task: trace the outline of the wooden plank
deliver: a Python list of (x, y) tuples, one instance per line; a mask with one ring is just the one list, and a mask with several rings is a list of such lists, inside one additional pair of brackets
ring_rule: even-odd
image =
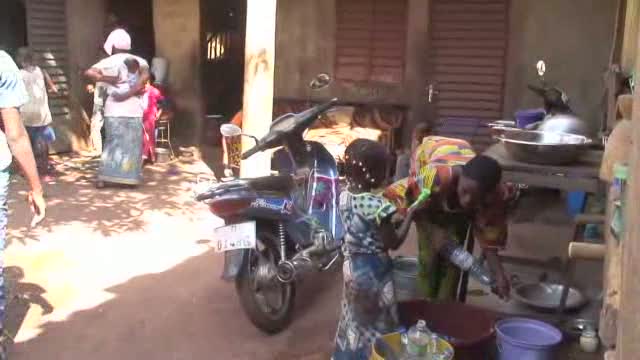
[(506, 18), (506, 14), (499, 14), (491, 13), (487, 14), (483, 13), (433, 13), (437, 17), (439, 21), (462, 22), (485, 23), (500, 22), (504, 22)]
[(494, 119), (496, 120), (501, 118), (501, 111), (483, 110), (470, 110), (466, 109), (446, 108), (438, 108), (437, 112), (438, 118), (457, 117), (462, 117), (490, 119)]
[(340, 56), (336, 58), (339, 65), (348, 65), (363, 64), (368, 65), (370, 62), (370, 58), (365, 56), (355, 57), (357, 56)]
[(599, 335), (605, 348), (611, 348), (615, 346), (617, 335), (618, 313), (620, 305), (620, 295), (622, 279), (622, 260), (621, 247), (619, 241), (609, 232), (613, 211), (612, 191), (609, 191), (606, 210), (606, 220), (604, 226), (606, 252), (603, 271), (603, 281), (603, 302), (600, 317)]
[(441, 83), (466, 83), (470, 84), (493, 85), (500, 85), (504, 82), (502, 76), (496, 75), (470, 75), (448, 74), (439, 74), (437, 73), (434, 78), (436, 82)]
[(404, 65), (403, 60), (402, 58), (383, 58), (377, 57), (370, 60), (373, 67), (390, 67), (395, 68), (402, 69), (403, 65)]
[(438, 48), (432, 49), (432, 56), (437, 57), (455, 56), (468, 57), (476, 57), (480, 58), (485, 57), (495, 58), (504, 56), (505, 52), (505, 48), (464, 48), (460, 47), (454, 48)]
[(583, 191), (589, 193), (598, 193), (601, 191), (601, 187), (597, 179), (581, 178), (570, 178), (559, 176), (545, 175), (534, 173), (515, 172), (506, 170), (508, 171), (503, 171), (503, 180), (509, 182), (520, 184), (524, 184), (533, 187), (562, 190), (571, 192), (574, 191)]
[(474, 39), (489, 40), (506, 41), (506, 34), (503, 29), (499, 30), (491, 31), (473, 30), (471, 29), (467, 31), (453, 31), (449, 30), (445, 31), (434, 31), (432, 38), (438, 40), (452, 40), (459, 39), (463, 40)]
[(435, 4), (433, 8), (436, 13), (442, 13), (444, 12), (449, 13), (472, 12), (476, 13), (493, 12), (506, 12), (506, 4), (501, 2), (497, 3), (489, 4), (482, 4), (464, 3), (460, 4), (450, 3), (439, 3)]
[(488, 66), (475, 66), (453, 65), (435, 65), (435, 72), (442, 74), (468, 74), (477, 75), (475, 74), (484, 75), (497, 75), (501, 76), (504, 72), (504, 67)]
[(469, 49), (496, 50), (500, 50), (504, 51), (505, 44), (503, 40), (484, 40), (480, 41), (474, 40), (442, 40), (436, 39), (432, 42), (432, 46), (438, 49)]
[[(622, 282), (620, 296), (619, 324), (616, 345), (617, 355), (623, 360), (636, 358), (640, 352), (640, 325), (640, 278), (636, 275), (640, 273), (640, 214), (640, 162), (640, 138), (640, 91), (636, 90), (634, 97), (634, 102), (632, 120), (634, 146), (631, 151), (629, 163), (630, 167), (629, 171), (630, 177), (627, 182), (626, 193), (626, 207), (624, 215), (625, 221), (625, 232), (622, 242)], [(640, 74), (640, 58), (636, 58), (635, 67), (636, 74)], [(636, 44), (640, 49), (640, 33), (636, 38)]]
[(504, 57), (489, 57), (473, 58), (457, 56), (443, 56), (439, 57), (437, 56), (432, 58), (432, 62), (436, 65), (442, 64), (443, 65), (455, 65), (478, 66), (495, 66), (504, 67)]
[(490, 84), (482, 84), (460, 83), (437, 83), (437, 90), (441, 91), (439, 97), (448, 94), (460, 92), (461, 93), (465, 92), (484, 93), (493, 95), (497, 95), (502, 97), (502, 88), (501, 84), (492, 85)]
[(344, 31), (340, 34), (339, 39), (342, 40), (356, 40), (361, 41), (366, 40), (370, 40), (372, 36), (372, 32), (365, 30), (352, 30), (348, 31)]
[(360, 81), (364, 81), (368, 79), (369, 74), (369, 70), (365, 67), (344, 66), (340, 66), (336, 72), (336, 78), (341, 80)]
[(449, 100), (484, 100), (489, 101), (498, 102), (502, 100), (502, 96), (497, 93), (473, 92), (463, 92), (449, 91), (445, 91), (438, 94), (438, 98), (440, 101)]
[(507, 152), (503, 144), (499, 143), (487, 151), (487, 155), (494, 158), (507, 170), (526, 173), (553, 174), (571, 179), (576, 178), (586, 178), (599, 180), (599, 169), (603, 154), (602, 150), (588, 150), (582, 157), (572, 164), (563, 166), (551, 165), (543, 165), (521, 162), (513, 159)]
[(340, 48), (336, 50), (336, 55), (339, 56), (368, 56), (369, 52), (369, 48)]
[(462, 31), (466, 30), (485, 31), (504, 31), (507, 26), (506, 22), (500, 22), (502, 21), (494, 22), (481, 23), (467, 22), (446, 22), (440, 21), (439, 22), (437, 18), (436, 21), (432, 23), (432, 28), (434, 32), (451, 31)]
[(482, 101), (460, 100), (445, 100), (439, 99), (438, 104), (439, 107), (444, 109), (449, 108), (461, 109), (480, 110), (493, 110), (500, 113), (502, 107), (499, 102), (491, 101)]

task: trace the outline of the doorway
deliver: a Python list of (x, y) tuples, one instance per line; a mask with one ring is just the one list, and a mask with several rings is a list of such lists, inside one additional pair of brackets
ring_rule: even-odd
[(107, 11), (110, 17), (109, 22), (113, 22), (112, 27), (123, 27), (131, 36), (133, 53), (141, 57), (150, 62), (155, 55), (155, 36), (153, 20), (153, 0), (110, 0), (107, 5)]
[(202, 67), (203, 74), (202, 81), (206, 114), (222, 115), (223, 119), (229, 119), (237, 112), (242, 109), (244, 84), (244, 53), (246, 26), (246, 16), (247, 0), (201, 0), (203, 52)]
[(6, 51), (12, 56), (14, 56), (17, 49), (28, 45), (27, 32), (27, 25), (26, 10), (24, 1), (20, 0), (8, 0), (8, 2), (2, 6), (3, 10), (0, 13), (0, 48)]
[(493, 143), (486, 123), (501, 119), (503, 111), (504, 87), (506, 72), (506, 61), (508, 41), (508, 26), (509, 0), (432, 0), (431, 25), (428, 64), (427, 100), (429, 104), (429, 112), (440, 135), (461, 138), (469, 141), (479, 152)]

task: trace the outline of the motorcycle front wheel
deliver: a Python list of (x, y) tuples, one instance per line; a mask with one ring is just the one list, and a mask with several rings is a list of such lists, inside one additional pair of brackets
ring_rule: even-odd
[(258, 328), (268, 334), (278, 333), (287, 328), (291, 322), (293, 313), (295, 293), (295, 283), (282, 283), (275, 276), (275, 269), (280, 260), (276, 238), (272, 232), (263, 231), (258, 227), (257, 240), (257, 248), (251, 250), (249, 255), (236, 279), (236, 290), (239, 296), (242, 307), (252, 323)]

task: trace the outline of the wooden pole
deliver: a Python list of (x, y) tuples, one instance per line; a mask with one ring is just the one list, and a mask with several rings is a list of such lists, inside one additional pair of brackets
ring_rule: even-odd
[[(247, 17), (245, 55), (245, 70), (243, 112), (243, 132), (260, 138), (267, 133), (272, 120), (274, 83), (275, 39), (277, 0), (247, 0)], [(270, 174), (270, 151), (257, 154), (241, 162), (241, 177), (253, 177), (266, 176)], [(243, 152), (254, 146), (254, 141), (245, 137), (242, 144)]]
[(620, 72), (620, 60), (623, 44), (625, 25), (627, 0), (618, 0), (612, 47), (610, 52), (609, 69), (607, 76), (607, 117), (606, 122), (602, 125), (600, 130), (605, 133), (609, 130), (612, 130), (615, 125), (617, 111), (616, 106), (618, 89), (621, 77)]
[[(640, 145), (640, 107), (640, 89), (636, 88), (632, 120), (634, 145), (631, 152), (630, 169), (630, 177), (628, 181), (626, 206), (627, 210), (625, 215), (626, 225), (626, 234), (623, 240), (622, 281), (620, 311), (618, 318), (619, 325), (617, 341), (617, 359), (637, 359), (640, 353), (640, 283), (640, 236), (640, 185)], [(640, 58), (636, 58), (636, 73), (640, 74)], [(637, 35), (637, 42), (640, 47), (640, 35)]]
[(621, 63), (623, 72), (631, 72), (634, 68), (638, 52), (637, 39), (640, 29), (640, 0), (627, 0), (626, 8), (624, 38), (622, 48)]

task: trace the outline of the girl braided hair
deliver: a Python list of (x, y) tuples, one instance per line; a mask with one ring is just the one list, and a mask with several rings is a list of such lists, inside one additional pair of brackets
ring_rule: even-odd
[(367, 139), (357, 139), (348, 146), (345, 151), (345, 175), (350, 187), (355, 190), (368, 191), (379, 187), (384, 184), (387, 174), (387, 167), (390, 157), (388, 150), (383, 144)]

